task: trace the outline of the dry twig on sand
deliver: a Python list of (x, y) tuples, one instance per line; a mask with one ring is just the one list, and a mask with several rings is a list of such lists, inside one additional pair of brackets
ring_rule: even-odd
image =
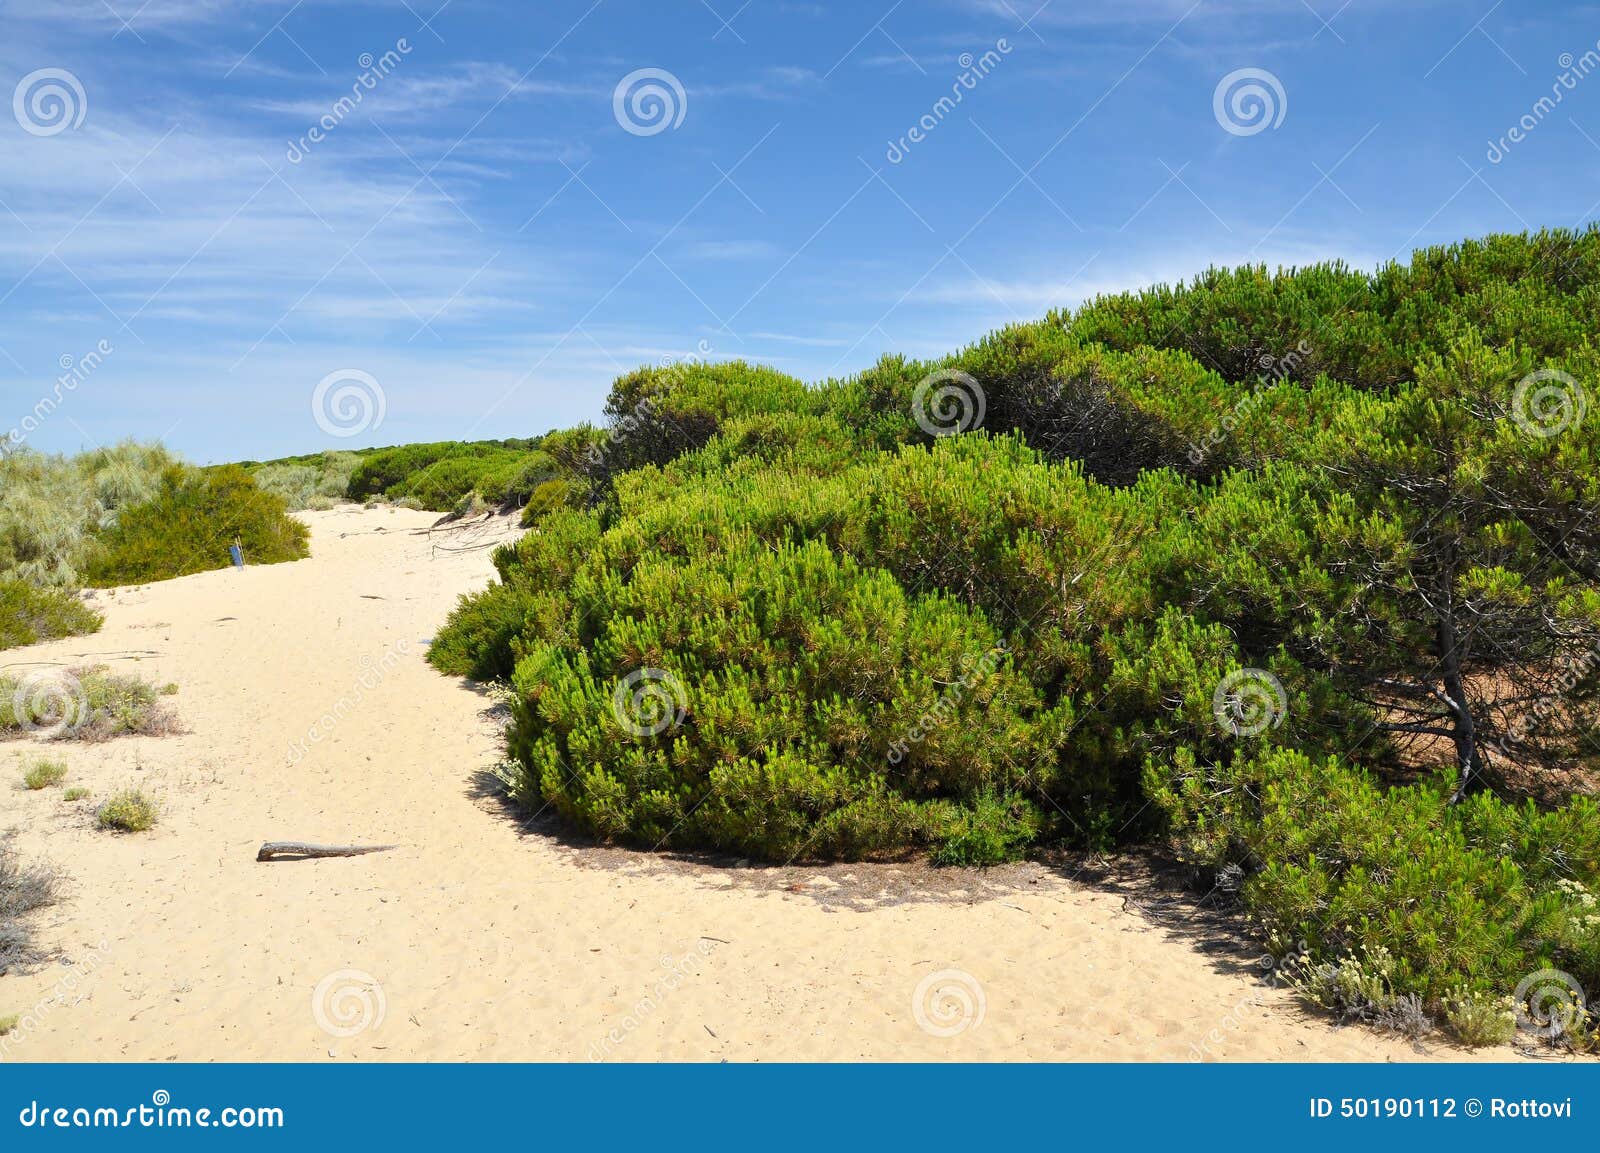
[(400, 846), (394, 845), (374, 845), (368, 846), (356, 845), (334, 846), (320, 845), (302, 842), (266, 842), (258, 849), (257, 862), (263, 862), (281, 859), (308, 859), (334, 857), (349, 857), (392, 850)]

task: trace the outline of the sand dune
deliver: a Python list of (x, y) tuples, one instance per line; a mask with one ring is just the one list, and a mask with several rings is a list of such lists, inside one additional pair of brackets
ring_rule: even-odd
[[(1207, 947), (1204, 928), (1184, 911), (1152, 919), (1116, 887), (1036, 864), (983, 872), (852, 866), (788, 869), (723, 867), (571, 845), (512, 816), (480, 783), (499, 751), (490, 699), (424, 664), (426, 644), (459, 593), (481, 586), (492, 570), (482, 543), (513, 531), (497, 521), (469, 541), (422, 534), (432, 517), (397, 509), (311, 513), (313, 559), (299, 563), (207, 574), (99, 595), (107, 621), (102, 633), (0, 654), (4, 670), (98, 662), (177, 685), (183, 736), (61, 745), (74, 783), (100, 794), (132, 781), (158, 796), (166, 809), (155, 831), (121, 837), (93, 829), (92, 804), (10, 787), (30, 743), (0, 744), (0, 828), (16, 827), (23, 852), (56, 862), (70, 878), (65, 898), (40, 916), (41, 937), (59, 956), (38, 971), (0, 977), (0, 1012), (26, 1015), (7, 1052), (15, 1060), (812, 1060), (816, 1059), (1373, 1060), (1511, 1056), (1413, 1044), (1308, 1016), (1238, 953)], [(348, 859), (258, 865), (255, 849), (267, 839), (398, 844), (393, 852)]]

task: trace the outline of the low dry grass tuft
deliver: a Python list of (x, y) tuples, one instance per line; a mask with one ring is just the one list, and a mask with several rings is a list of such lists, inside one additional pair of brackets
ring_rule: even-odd
[(23, 769), (23, 786), (30, 791), (37, 791), (60, 784), (67, 777), (67, 765), (61, 761), (39, 760), (28, 765)]
[(0, 738), (38, 732), (51, 738), (98, 742), (125, 735), (168, 735), (181, 731), (174, 713), (159, 698), (173, 693), (175, 686), (156, 687), (135, 676), (113, 673), (103, 665), (65, 670), (42, 670), (23, 677), (0, 677)]
[(29, 913), (55, 901), (59, 887), (59, 876), (47, 866), (24, 864), (9, 839), (0, 839), (0, 975), (14, 966), (33, 962), (39, 955), (32, 934), (22, 919)]

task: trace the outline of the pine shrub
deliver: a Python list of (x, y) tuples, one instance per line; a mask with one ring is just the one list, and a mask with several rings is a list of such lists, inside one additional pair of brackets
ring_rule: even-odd
[(41, 587), (16, 579), (0, 579), (0, 649), (32, 644), (60, 637), (84, 635), (98, 631), (104, 619), (70, 592), (59, 588)]
[[(1221, 270), (1007, 328), (937, 362), (887, 357), (859, 376), (813, 386), (743, 363), (640, 369), (613, 385), (604, 426), (547, 435), (525, 480), (528, 533), (496, 555), (498, 583), (462, 601), (429, 654), (438, 668), (511, 686), (511, 792), (598, 838), (648, 847), (715, 848), (769, 860), (927, 853), (944, 864), (990, 864), (1048, 845), (1156, 844), (1243, 901), (1271, 949), (1300, 957), (1306, 997), (1335, 1011), (1416, 1035), (1435, 1017), (1469, 1043), (1504, 1039), (1506, 1002), (1526, 976), (1552, 968), (1600, 994), (1600, 814), (1574, 776), (1600, 729), (1600, 431), (1600, 354), (1590, 336), (1600, 289), (1600, 228), (1463, 242), (1366, 274), (1341, 265)], [(925, 420), (932, 384), (953, 379), (982, 392), (970, 426), (942, 430)], [(386, 487), (445, 455), (433, 445), (371, 471)], [(1507, 765), (1544, 784), (1536, 800), (1504, 799)], [(1595, 1034), (1581, 1013), (1565, 1036), (1576, 1045)]]
[(249, 564), (265, 564), (302, 559), (309, 554), (306, 526), (287, 515), (284, 498), (261, 490), (245, 469), (236, 465), (199, 471), (175, 467), (167, 471), (153, 500), (123, 510), (114, 526), (100, 535), (86, 574), (88, 584), (101, 587), (163, 580), (230, 565), (229, 546), (238, 538)]

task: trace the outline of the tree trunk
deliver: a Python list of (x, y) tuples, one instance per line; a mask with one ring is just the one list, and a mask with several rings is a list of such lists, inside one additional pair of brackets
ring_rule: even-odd
[(1451, 799), (1453, 805), (1465, 798), (1469, 790), (1487, 782), (1486, 766), (1477, 736), (1477, 730), (1462, 673), (1458, 645), (1459, 641), (1451, 609), (1450, 594), (1446, 594), (1438, 626), (1439, 645), (1441, 652), (1444, 691), (1451, 714), (1453, 735), (1460, 777), (1457, 789)]

